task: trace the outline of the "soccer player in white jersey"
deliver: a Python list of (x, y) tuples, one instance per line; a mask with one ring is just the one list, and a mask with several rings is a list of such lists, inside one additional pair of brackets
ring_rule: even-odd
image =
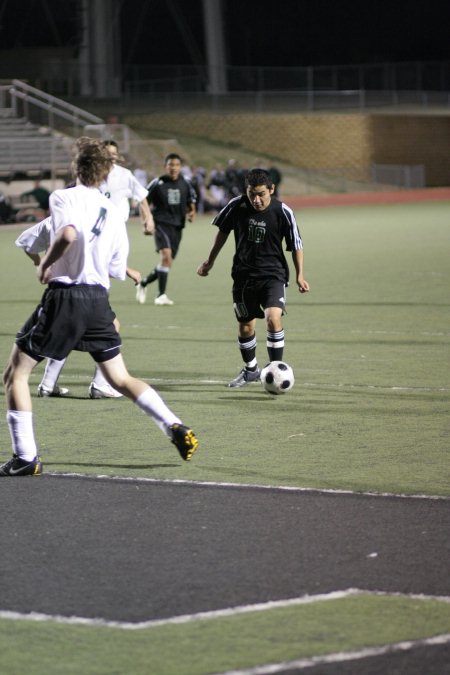
[(119, 208), (125, 221), (129, 220), (130, 212), (130, 199), (137, 202), (143, 226), (148, 234), (153, 234), (155, 227), (152, 214), (147, 201), (148, 191), (137, 179), (130, 170), (117, 164), (120, 158), (117, 142), (111, 139), (103, 142), (110, 154), (113, 161), (113, 166), (105, 181), (100, 186), (100, 191), (106, 196)]
[[(48, 217), (25, 230), (15, 241), (16, 246), (23, 249), (36, 267), (40, 265), (40, 254), (48, 249), (50, 245), (50, 235), (52, 227), (52, 218)], [(57, 383), (66, 360), (47, 359), (43, 377), (37, 389), (39, 397), (61, 397), (70, 394), (69, 389), (61, 386)], [(89, 386), (89, 395), (91, 399), (106, 398), (118, 398), (123, 396), (111, 387), (105, 379), (100, 369), (96, 366), (93, 378)], [(139, 272), (127, 266), (127, 275), (137, 284), (140, 280), (141, 276)], [(115, 319), (117, 331), (120, 323)]]
[(282, 360), (285, 336), (281, 317), (285, 312), (285, 288), (289, 282), (289, 269), (283, 250), (283, 239), (286, 243), (286, 250), (291, 251), (296, 274), (296, 283), (301, 293), (309, 292), (309, 285), (303, 275), (303, 245), (294, 214), (287, 205), (275, 198), (273, 182), (268, 172), (262, 169), (253, 169), (247, 173), (245, 181), (246, 194), (232, 198), (212, 221), (219, 229), (208, 257), (197, 269), (199, 276), (207, 276), (229, 235), (233, 230), (235, 242), (235, 252), (232, 268), (233, 287), (232, 291), (234, 311), (238, 322), (238, 344), (244, 366), (236, 378), (229, 382), (228, 387), (240, 387), (259, 380), (260, 374), (256, 356), (256, 318), (264, 318), (266, 326), (266, 346), (270, 361)]
[[(130, 199), (138, 202), (139, 210), (144, 228), (149, 234), (153, 234), (154, 226), (153, 218), (147, 200), (148, 192), (129, 170), (117, 164), (119, 157), (118, 144), (113, 140), (107, 140), (102, 142), (110, 154), (113, 162), (111, 170), (107, 178), (100, 186), (100, 191), (112, 201), (119, 209), (124, 220), (128, 220), (130, 213)], [(69, 393), (68, 389), (57, 385), (57, 380), (65, 362), (48, 359), (46, 365), (43, 379), (38, 388), (38, 396), (63, 396)], [(93, 379), (89, 386), (89, 395), (91, 399), (112, 398), (120, 398), (121, 394), (113, 389), (105, 379), (100, 369), (96, 368)], [(127, 274), (137, 286), (141, 280), (140, 275), (133, 274), (134, 270)], [(42, 235), (46, 234), (42, 230)]]
[(143, 381), (133, 377), (129, 374), (120, 352), (121, 338), (114, 325), (114, 313), (109, 305), (108, 292), (111, 278), (125, 279), (129, 246), (125, 222), (116, 207), (98, 191), (98, 187), (110, 171), (112, 160), (106, 148), (98, 141), (84, 137), (78, 140), (74, 168), (77, 186), (68, 190), (56, 190), (49, 199), (52, 222), (51, 245), (37, 268), (39, 282), (48, 285), (38, 306), (18, 333), (3, 376), (7, 405), (7, 421), (11, 437), (13, 454), (12, 458), (0, 466), (0, 476), (16, 476), (39, 475), (42, 469), (34, 434), (32, 404), (28, 382), (31, 372), (46, 357), (64, 359), (74, 349), (88, 352), (101, 369), (107, 380), (113, 387), (129, 398), (145, 413), (149, 416), (175, 445), (184, 460), (190, 460), (198, 445), (197, 436), (167, 406), (156, 391)]

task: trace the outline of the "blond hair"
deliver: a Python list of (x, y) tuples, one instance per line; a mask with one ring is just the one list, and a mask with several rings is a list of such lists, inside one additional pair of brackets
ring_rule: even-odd
[(109, 152), (102, 141), (84, 136), (77, 139), (74, 148), (74, 155), (72, 163), (72, 170), (75, 178), (88, 187), (95, 187), (100, 185), (107, 177), (113, 166), (113, 161)]

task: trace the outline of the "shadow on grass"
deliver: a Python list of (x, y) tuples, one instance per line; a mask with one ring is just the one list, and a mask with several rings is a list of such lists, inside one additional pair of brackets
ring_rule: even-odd
[(177, 468), (182, 465), (176, 462), (172, 463), (144, 464), (108, 464), (104, 463), (100, 464), (83, 462), (48, 462), (44, 460), (43, 462), (44, 468), (57, 467), (84, 467), (92, 469), (96, 468), (102, 470), (106, 468), (115, 469), (138, 470), (168, 468)]

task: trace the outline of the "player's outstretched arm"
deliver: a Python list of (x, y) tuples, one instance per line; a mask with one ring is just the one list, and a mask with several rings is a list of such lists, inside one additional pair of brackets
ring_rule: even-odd
[(208, 258), (202, 263), (198, 266), (197, 271), (198, 276), (207, 276), (209, 272), (212, 268), (214, 264), (215, 260), (219, 253), (222, 248), (226, 242), (228, 237), (228, 233), (225, 233), (219, 230), (217, 234), (210, 252)]

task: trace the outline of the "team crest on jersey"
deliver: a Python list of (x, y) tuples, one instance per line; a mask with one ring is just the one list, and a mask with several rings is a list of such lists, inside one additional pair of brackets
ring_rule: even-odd
[(265, 228), (266, 227), (266, 223), (264, 220), (260, 221), (255, 219), (256, 218), (250, 218), (249, 220), (249, 224), (252, 226), (258, 227), (257, 226)]

